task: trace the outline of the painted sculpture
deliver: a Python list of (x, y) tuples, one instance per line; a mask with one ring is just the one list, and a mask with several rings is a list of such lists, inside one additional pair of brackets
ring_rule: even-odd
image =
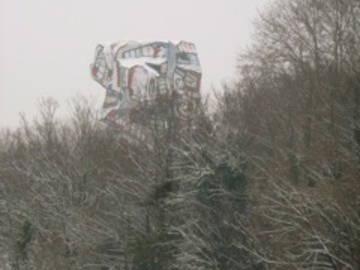
[(105, 45), (98, 45), (96, 49), (94, 63), (90, 66), (93, 79), (106, 89), (106, 94), (103, 106), (103, 120), (109, 123), (119, 125), (126, 125), (129, 121), (129, 117), (134, 109), (135, 110), (139, 103), (144, 102), (150, 103), (160, 95), (172, 93), (176, 93), (180, 98), (182, 105), (177, 108), (178, 113), (182, 114), (190, 111), (189, 107), (193, 101), (199, 98), (201, 78), (201, 69), (194, 43), (182, 41), (178, 42), (164, 41), (139, 42), (135, 41), (126, 41)]

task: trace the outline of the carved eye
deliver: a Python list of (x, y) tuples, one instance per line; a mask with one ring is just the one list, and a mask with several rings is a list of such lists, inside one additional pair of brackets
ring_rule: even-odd
[(159, 65), (154, 64), (150, 63), (146, 63), (147, 65), (159, 73), (160, 73), (161, 69)]
[(191, 59), (190, 59), (189, 55), (183, 52), (179, 53), (178, 52), (177, 56), (180, 62), (190, 62)]

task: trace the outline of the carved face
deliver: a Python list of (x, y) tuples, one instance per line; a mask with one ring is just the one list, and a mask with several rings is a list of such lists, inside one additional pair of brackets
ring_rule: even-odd
[(177, 43), (159, 41), (149, 42), (138, 42), (131, 41), (127, 42), (121, 42), (106, 46), (99, 45), (96, 50), (95, 60), (91, 67), (91, 72), (94, 80), (107, 89), (107, 93), (103, 107), (104, 117), (120, 118), (128, 114), (135, 105), (140, 101), (145, 101), (150, 102), (159, 94), (171, 91), (175, 91), (186, 100), (198, 98), (200, 89), (201, 74), (201, 70), (195, 46), (191, 43), (182, 41)]

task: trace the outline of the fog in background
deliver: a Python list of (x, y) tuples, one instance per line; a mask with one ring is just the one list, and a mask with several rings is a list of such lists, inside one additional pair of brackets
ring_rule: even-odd
[(94, 97), (100, 107), (104, 97), (104, 90), (90, 78), (89, 65), (93, 60), (95, 47), (98, 43), (128, 39), (141, 40), (156, 39), (192, 41), (196, 44), (203, 70), (202, 93), (208, 93), (212, 86), (218, 87), (225, 80), (231, 79), (235, 72), (236, 58), (241, 49), (249, 45), (249, 39), (252, 28), (252, 21), (267, 0), (227, 0), (221, 1), (198, 0), (194, 1), (186, 0), (179, 1), (169, 0), (134, 0), (130, 1), (116, 0), (97, 1), (73, 0), (54, 1), (46, 0), (0, 0), (0, 127), (16, 127), (19, 122), (19, 113), (23, 112), (30, 118), (34, 117), (40, 97), (53, 97), (59, 101), (62, 106), (71, 98), (78, 94)]

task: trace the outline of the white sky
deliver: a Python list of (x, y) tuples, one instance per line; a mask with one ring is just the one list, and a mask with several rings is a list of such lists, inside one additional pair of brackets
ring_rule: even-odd
[(66, 101), (78, 94), (95, 97), (101, 103), (105, 94), (103, 89), (90, 78), (89, 65), (92, 61), (96, 44), (106, 41), (115, 41), (127, 39), (144, 40), (152, 39), (171, 40), (187, 40), (196, 43), (203, 71), (202, 91), (206, 93), (212, 85), (219, 86), (222, 81), (231, 79), (234, 75), (237, 55), (249, 42), (249, 37), (252, 30), (252, 21), (261, 7), (269, 0), (130, 0), (104, 0), (100, 1), (86, 0), (0, 0), (0, 127), (13, 127), (19, 124), (19, 112), (24, 112), (30, 119), (35, 115), (39, 98), (51, 96), (58, 100), (63, 108)]

